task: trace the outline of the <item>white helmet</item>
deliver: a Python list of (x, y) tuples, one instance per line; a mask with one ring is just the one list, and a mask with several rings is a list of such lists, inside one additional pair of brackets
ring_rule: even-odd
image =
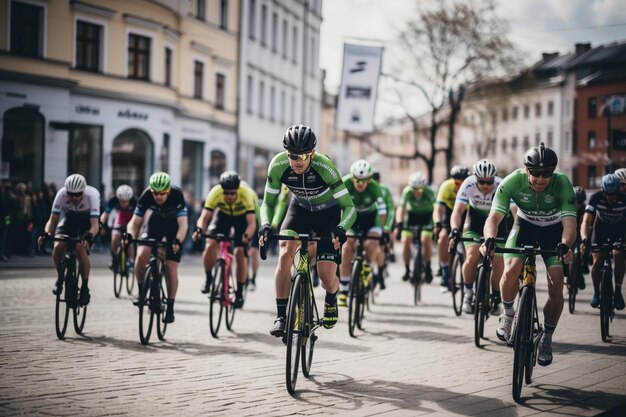
[(133, 196), (133, 192), (132, 188), (128, 185), (127, 184), (123, 184), (118, 187), (116, 191), (116, 195), (119, 200), (130, 200)]
[(84, 191), (86, 187), (86, 180), (82, 175), (78, 174), (72, 174), (66, 178), (65, 183), (65, 188), (67, 192), (74, 193), (80, 193)]
[(482, 159), (474, 164), (473, 169), (474, 173), (477, 177), (484, 178), (494, 177), (497, 172), (495, 165), (491, 161), (487, 159)]
[(351, 165), (350, 172), (354, 178), (359, 179), (367, 179), (371, 178), (373, 172), (371, 164), (366, 160), (362, 159), (358, 160)]
[(615, 176), (616, 174), (620, 180), (620, 181), (622, 184), (626, 183), (626, 168), (619, 168), (614, 172)]
[(427, 185), (427, 181), (425, 177), (423, 176), (421, 172), (413, 172), (409, 177), (408, 185), (413, 188), (419, 188), (424, 187)]

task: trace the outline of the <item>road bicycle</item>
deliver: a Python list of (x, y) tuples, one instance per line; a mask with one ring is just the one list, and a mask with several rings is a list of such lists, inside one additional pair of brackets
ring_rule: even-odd
[(351, 337), (355, 337), (355, 328), (363, 330), (362, 323), (364, 316), (365, 308), (368, 303), (370, 293), (373, 292), (373, 276), (372, 267), (365, 258), (364, 241), (371, 240), (381, 241), (379, 236), (369, 237), (366, 232), (355, 236), (347, 236), (348, 239), (352, 239), (357, 241), (356, 249), (354, 252), (352, 262), (352, 270), (348, 303), (349, 317), (349, 333)]
[(62, 286), (56, 288), (55, 323), (55, 327), (57, 336), (60, 340), (64, 340), (68, 322), (70, 311), (72, 311), (74, 329), (77, 334), (82, 336), (87, 314), (87, 306), (79, 305), (79, 296), (81, 287), (84, 281), (79, 284), (79, 265), (75, 251), (76, 244), (84, 241), (80, 238), (70, 237), (66, 235), (57, 235), (59, 236), (49, 238), (54, 241), (66, 243), (66, 251), (60, 265), (60, 277), (62, 277)]
[(167, 288), (164, 284), (166, 273), (166, 260), (163, 253), (168, 243), (163, 241), (148, 238), (133, 240), (136, 244), (141, 245), (150, 246), (151, 250), (149, 261), (144, 274), (142, 282), (138, 283), (139, 291), (139, 335), (142, 345), (148, 345), (152, 332), (153, 324), (155, 324), (159, 340), (164, 341), (167, 325), (164, 320), (167, 301)]
[[(133, 287), (134, 289), (135, 279), (134, 274), (129, 273), (129, 261), (128, 246), (120, 244), (115, 253), (113, 260), (113, 269), (114, 279), (113, 283), (114, 287), (114, 294), (116, 298), (120, 297), (125, 280), (126, 282), (126, 290), (128, 295), (132, 295)], [(126, 232), (125, 226), (114, 227), (113, 230), (119, 230), (122, 234)]]
[(519, 290), (519, 294), (516, 313), (512, 335), (512, 339), (508, 343), (513, 345), (514, 353), (512, 387), (512, 394), (515, 401), (519, 403), (521, 398), (521, 393), (523, 378), (528, 386), (532, 381), (532, 373), (537, 360), (538, 345), (544, 331), (539, 320), (535, 287), (536, 277), (536, 255), (553, 256), (562, 256), (557, 250), (543, 250), (533, 245), (526, 245), (522, 247), (508, 248), (495, 248), (496, 253), (520, 254), (524, 256), (522, 271), (520, 275), (521, 284)]
[(584, 279), (583, 274), (583, 262), (585, 258), (581, 252), (578, 244), (575, 244), (573, 248), (573, 261), (569, 268), (569, 279), (567, 284), (568, 294), (568, 305), (569, 313), (572, 314), (575, 312), (576, 297), (579, 290), (579, 284)]
[[(322, 325), (314, 295), (310, 269), (308, 249), (311, 243), (330, 238), (320, 237), (313, 234), (300, 234), (296, 236), (273, 235), (269, 239), (292, 241), (299, 240), (301, 245), (297, 250), (299, 254), (298, 260), (294, 256), (294, 265), (295, 271), (291, 279), (292, 283), (288, 300), (286, 326), (283, 342), (286, 346), (286, 386), (289, 393), (294, 396), (300, 361), (302, 361), (302, 372), (305, 377), (309, 378), (315, 345), (317, 339), (316, 330)], [(266, 260), (266, 246), (260, 246), (260, 253), (261, 259)], [(340, 252), (338, 256), (340, 265)]]
[(222, 316), (225, 315), (225, 322), (228, 330), (232, 330), (232, 325), (234, 321), (235, 310), (234, 305), (236, 294), (237, 283), (232, 272), (231, 266), (233, 257), (232, 248), (233, 239), (222, 234), (203, 234), (203, 237), (215, 240), (219, 243), (220, 253), (213, 270), (213, 278), (209, 294), (210, 303), (209, 312), (209, 321), (211, 334), (214, 338), (218, 338), (218, 333), (221, 326)]
[(610, 324), (615, 316), (612, 259), (612, 252), (615, 250), (624, 251), (624, 243), (620, 240), (613, 242), (609, 240), (601, 244), (592, 244), (591, 249), (592, 253), (601, 253), (600, 261), (602, 265), (599, 272), (600, 282), (600, 319), (601, 337), (603, 342), (608, 342), (611, 336), (609, 332)]
[(424, 272), (423, 256), (421, 246), (421, 237), (423, 226), (418, 224), (405, 227), (402, 229), (412, 232), (411, 257), (412, 261), (412, 266), (410, 278), (410, 281), (413, 286), (413, 297), (414, 305), (417, 305), (421, 300), (421, 291), (422, 279)]

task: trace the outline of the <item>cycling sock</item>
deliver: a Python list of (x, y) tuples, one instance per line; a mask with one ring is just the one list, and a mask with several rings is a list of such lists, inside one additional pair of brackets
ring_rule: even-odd
[(410, 274), (410, 268), (408, 264), (405, 264), (405, 272), (408, 274)]
[(336, 299), (338, 291), (337, 291), (334, 293), (329, 293), (327, 290), (325, 297), (325, 304), (329, 305), (333, 305), (336, 301)]
[(256, 278), (256, 272), (254, 272), (251, 278), (251, 281), (254, 282), (255, 282)]
[(236, 297), (241, 298), (243, 293), (243, 290), (245, 286), (245, 283), (239, 283), (238, 281), (237, 286), (236, 293)]
[(174, 305), (175, 301), (175, 299), (168, 298), (166, 299), (167, 307), (167, 308), (173, 310)]
[(512, 301), (508, 302), (503, 300), (503, 305), (505, 314), (508, 316), (513, 317), (515, 313), (514, 306), (514, 301)]
[(288, 299), (278, 299), (277, 297), (276, 301), (277, 313), (277, 317), (286, 317), (286, 311), (287, 307)]
[(346, 292), (349, 290), (350, 278), (349, 276), (342, 276), (340, 279), (340, 289), (338, 289), (342, 292)]
[(209, 287), (211, 285), (212, 281), (212, 272), (210, 271), (205, 271), (206, 281)]
[(544, 333), (542, 337), (542, 342), (550, 344), (552, 340), (552, 336), (555, 330), (556, 326), (557, 325), (553, 325), (546, 323), (544, 323)]
[(464, 293), (465, 297), (470, 298), (473, 296), (473, 284), (470, 284), (464, 283)]

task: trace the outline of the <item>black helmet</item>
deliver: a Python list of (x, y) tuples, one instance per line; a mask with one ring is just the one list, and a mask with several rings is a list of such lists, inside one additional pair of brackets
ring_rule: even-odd
[(579, 186), (575, 186), (574, 189), (575, 194), (576, 198), (576, 203), (579, 204), (583, 204), (586, 200), (586, 194), (585, 189)]
[(233, 171), (224, 171), (220, 176), (220, 184), (222, 189), (226, 189), (230, 190), (239, 188), (240, 184), (240, 178), (237, 172)]
[(547, 168), (554, 169), (558, 162), (558, 158), (555, 152), (551, 149), (545, 147), (542, 142), (539, 147), (533, 147), (529, 149), (526, 153), (524, 157), (524, 166), (531, 168)]
[(303, 154), (311, 151), (316, 147), (317, 139), (310, 127), (303, 125), (295, 125), (288, 128), (284, 135), (283, 142), (283, 146), (288, 152), (296, 154)]
[(371, 178), (378, 182), (380, 181), (380, 172), (378, 171), (374, 171), (372, 174)]
[(469, 169), (461, 165), (456, 165), (451, 168), (450, 172), (450, 176), (454, 179), (461, 180), (463, 180), (469, 176)]

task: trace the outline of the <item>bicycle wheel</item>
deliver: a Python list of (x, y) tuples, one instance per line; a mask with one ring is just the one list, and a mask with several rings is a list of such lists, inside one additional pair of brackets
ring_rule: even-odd
[(474, 311), (474, 340), (476, 347), (480, 347), (480, 340), (484, 335), (484, 325), (487, 315), (489, 307), (489, 302), (488, 285), (490, 277), (490, 272), (489, 268), (485, 268), (479, 264), (477, 274), (478, 278), (476, 292)]
[(139, 289), (143, 301), (139, 306), (139, 332), (140, 340), (143, 345), (148, 345), (151, 334), (154, 317), (151, 308), (151, 298), (154, 296), (151, 294), (152, 280), (152, 275), (151, 268), (149, 265), (146, 269), (141, 287)]
[[(361, 277), (359, 284), (357, 295), (359, 311), (357, 323), (357, 327), (361, 330), (363, 330), (363, 321), (365, 313), (365, 308), (367, 300), (367, 293), (368, 289), (365, 286)], [(371, 277), (370, 280), (371, 283)]]
[(119, 247), (116, 252), (114, 259), (113, 271), (114, 277), (113, 286), (114, 284), (114, 294), (116, 298), (119, 298), (120, 296), (124, 280), (123, 271), (125, 269), (125, 265), (123, 266), (122, 262), (125, 262), (125, 258), (123, 254), (124, 251)]
[(453, 308), (456, 316), (460, 316), (462, 312), (463, 296), (463, 290), (464, 286), (462, 272), (462, 266), (464, 261), (463, 257), (460, 253), (456, 253), (454, 257), (452, 264), (450, 276), (450, 291), (452, 295), (453, 301)]
[(295, 393), (295, 389), (301, 352), (304, 324), (304, 301), (305, 281), (302, 275), (298, 273), (293, 280), (293, 285), (291, 295), (288, 303), (286, 335), (286, 344), (287, 348), (286, 355), (286, 384), (288, 392), (292, 395)]
[(423, 264), (422, 260), (421, 247), (420, 245), (416, 245), (416, 247), (412, 272), (412, 282), (414, 289), (413, 293), (414, 297), (414, 305), (417, 305), (421, 300), (421, 288), (422, 282)]
[(529, 294), (528, 287), (524, 287), (521, 292), (514, 333), (514, 354), (513, 369), (512, 392), (514, 401), (520, 402), (524, 371), (527, 361), (527, 354), (528, 344), (530, 340), (530, 331), (532, 331), (530, 320), (532, 320), (532, 312), (528, 310), (532, 301), (528, 298), (533, 294)]
[[(302, 354), (301, 358), (302, 362), (302, 369), (304, 376), (308, 378), (310, 374), (315, 343), (317, 339), (313, 329), (315, 325), (313, 314), (314, 310), (312, 298), (313, 294), (310, 288), (306, 291), (304, 291), (304, 320), (305, 332), (303, 336)], [(306, 279), (303, 278), (307, 286), (309, 286)]]
[[(135, 278), (134, 273), (129, 273), (128, 268), (129, 267), (125, 267), (126, 288), (127, 292), (128, 295), (132, 295), (135, 283)], [(125, 262), (127, 258), (127, 253), (125, 253)]]
[(222, 259), (217, 261), (215, 269), (214, 268), (213, 280), (211, 284), (210, 299), (209, 318), (210, 330), (213, 337), (217, 338), (221, 322), (224, 307), (223, 302), (224, 264)]
[(530, 306), (532, 317), (531, 321), (528, 324), (530, 328), (529, 335), (530, 339), (527, 345), (525, 373), (525, 382), (527, 385), (532, 383), (532, 376), (538, 353), (538, 347), (539, 341), (543, 333), (539, 325), (539, 318), (536, 303), (536, 299), (533, 289), (531, 299)]
[(160, 312), (156, 315), (157, 321), (157, 335), (160, 341), (165, 340), (165, 336), (167, 325), (164, 320), (167, 303), (167, 289), (166, 285), (164, 281), (165, 279), (164, 275), (161, 275), (159, 278), (160, 285), (159, 286), (160, 292), (159, 290), (160, 295), (159, 299), (160, 305)]
[(576, 252), (571, 266), (570, 271), (571, 276), (568, 288), (568, 305), (569, 313), (572, 314), (575, 312), (575, 308), (576, 298), (578, 290), (578, 284), (582, 277), (581, 257), (579, 252)]
[(228, 304), (225, 308), (225, 318), (226, 326), (227, 330), (231, 331), (236, 309), (234, 308), (234, 304), (236, 296), (236, 289), (238, 284), (236, 280), (231, 271), (229, 275), (228, 284), (229, 282), (228, 294), (229, 300)]
[(64, 277), (64, 284), (62, 290), (57, 289), (55, 309), (55, 328), (58, 339), (63, 340), (64, 338), (67, 327), (69, 315), (69, 306), (66, 300), (67, 282), (70, 280), (66, 277), (70, 270), (65, 261), (63, 261), (62, 268), (62, 275)]
[(361, 281), (362, 261), (358, 259), (354, 264), (352, 272), (352, 276), (350, 284), (350, 288), (348, 304), (349, 314), (349, 333), (351, 337), (355, 337), (355, 328), (360, 320), (359, 316), (361, 311), (361, 307), (359, 304), (359, 295)]
[[(82, 306), (77, 302), (73, 309), (73, 321), (75, 332), (80, 335), (82, 335), (86, 319), (87, 311), (87, 306)], [(76, 269), (73, 280), (74, 280), (74, 285), (77, 289), (78, 294), (78, 285), (79, 273), (78, 269)]]
[(601, 333), (602, 341), (607, 342), (610, 337), (609, 330), (610, 320), (613, 309), (613, 305), (612, 272), (610, 268), (603, 267), (601, 271), (600, 308)]

